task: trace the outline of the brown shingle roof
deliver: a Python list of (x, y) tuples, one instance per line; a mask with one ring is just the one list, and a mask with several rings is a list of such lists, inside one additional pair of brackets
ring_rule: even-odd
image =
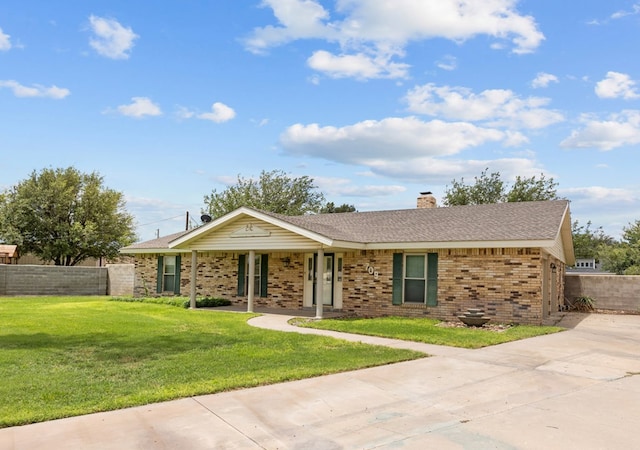
[(190, 231), (182, 231), (175, 233), (160, 237), (156, 239), (136, 243), (121, 249), (121, 252), (126, 252), (126, 250), (132, 250), (155, 249), (162, 249), (169, 248), (168, 243), (188, 233)]
[(404, 242), (498, 241), (527, 240), (542, 240), (555, 239), (560, 228), (568, 203), (565, 199), (556, 201), (524, 202), (417, 209), (312, 215), (302, 216), (286, 216), (264, 212), (283, 221), (336, 240), (365, 243)]
[[(565, 200), (522, 202), (461, 206), (380, 211), (325, 214), (298, 216), (289, 216), (263, 211), (258, 212), (278, 220), (336, 241), (371, 244), (392, 243), (478, 242), (554, 240), (558, 234), (569, 202)], [(169, 243), (189, 233), (187, 230), (156, 239), (131, 245), (122, 249), (123, 254), (130, 250), (139, 251), (147, 249), (169, 249)]]

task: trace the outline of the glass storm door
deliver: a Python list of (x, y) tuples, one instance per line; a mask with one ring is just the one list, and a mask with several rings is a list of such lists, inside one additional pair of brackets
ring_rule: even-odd
[(316, 298), (317, 294), (316, 285), (319, 275), (320, 280), (323, 284), (323, 297), (322, 301), (323, 305), (333, 305), (333, 284), (334, 254), (324, 254), (324, 262), (322, 270), (317, 270), (317, 255), (314, 256), (313, 261), (314, 268), (313, 273), (317, 276), (314, 278), (313, 295), (313, 304), (316, 305)]

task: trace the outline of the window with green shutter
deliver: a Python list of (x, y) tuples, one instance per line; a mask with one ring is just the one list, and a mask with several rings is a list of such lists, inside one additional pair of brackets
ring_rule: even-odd
[(181, 255), (158, 255), (157, 282), (157, 293), (162, 293), (171, 292), (175, 294), (180, 294), (180, 273)]
[[(260, 254), (255, 257), (254, 279), (252, 281), (254, 284), (254, 294), (259, 297), (267, 297), (268, 277), (268, 255), (264, 254)], [(249, 272), (249, 263), (247, 255), (240, 255), (238, 263), (238, 296), (245, 296), (248, 294)]]
[(437, 306), (437, 275), (438, 253), (418, 254), (410, 254), (394, 253), (393, 258), (392, 297), (392, 304), (397, 305), (404, 303), (419, 304), (421, 303), (430, 306)]
[(243, 254), (238, 256), (238, 284), (237, 295), (241, 297), (246, 296), (245, 283), (245, 271), (246, 267), (245, 266), (246, 256)]

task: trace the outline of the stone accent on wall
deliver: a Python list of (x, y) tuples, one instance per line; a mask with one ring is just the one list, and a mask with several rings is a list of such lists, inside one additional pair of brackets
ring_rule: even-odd
[[(543, 319), (543, 264), (555, 263), (557, 267), (556, 278), (556, 298), (549, 303), (557, 305), (564, 294), (564, 265), (557, 260), (543, 259), (540, 249), (518, 249), (496, 248), (492, 249), (447, 249), (414, 251), (418, 253), (438, 252), (438, 306), (408, 304), (392, 305), (392, 272), (393, 254), (402, 250), (343, 252), (343, 312), (360, 316), (424, 316), (453, 321), (468, 308), (480, 308), (496, 323), (540, 324)], [(304, 279), (304, 255), (300, 253), (269, 253), (268, 297), (255, 299), (256, 306), (301, 310), (303, 303)], [(246, 297), (237, 297), (238, 253), (226, 252), (198, 253), (197, 295), (227, 298), (236, 304), (246, 304)], [(156, 295), (157, 255), (139, 255), (136, 259), (135, 295)], [(191, 254), (183, 254), (181, 268), (181, 295), (188, 296), (190, 291)]]

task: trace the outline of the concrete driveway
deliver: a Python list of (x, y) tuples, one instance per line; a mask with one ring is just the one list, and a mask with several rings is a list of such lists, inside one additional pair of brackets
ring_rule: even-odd
[[(568, 314), (560, 324), (569, 328), (566, 332), (475, 350), (464, 350), (349, 335), (345, 338), (426, 350), (437, 356), (420, 360), (275, 385), (199, 397), (0, 430), (0, 449), (384, 449), (388, 448), (419, 449), (625, 449), (638, 447), (637, 431), (640, 418), (640, 316)], [(251, 321), (252, 325), (292, 331), (286, 323), (287, 316), (264, 315)]]

